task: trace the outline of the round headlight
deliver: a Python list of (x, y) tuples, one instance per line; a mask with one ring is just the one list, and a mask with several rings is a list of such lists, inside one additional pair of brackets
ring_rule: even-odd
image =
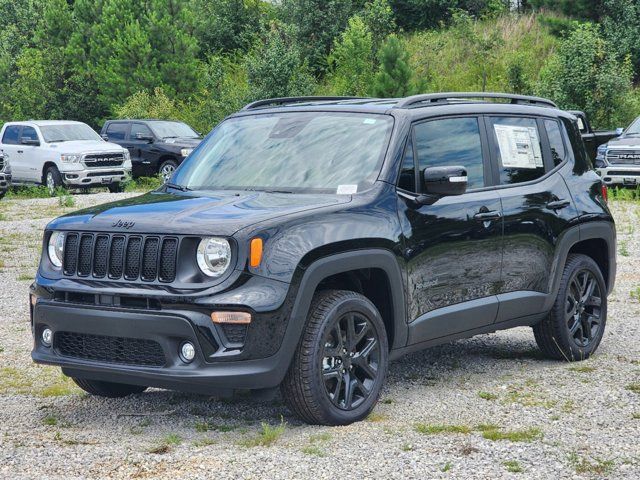
[(202, 239), (197, 248), (197, 262), (199, 267), (204, 274), (210, 277), (218, 277), (225, 273), (229, 267), (231, 262), (231, 248), (229, 243), (226, 239), (213, 237), (208, 237)]
[(49, 239), (48, 248), (48, 252), (49, 258), (51, 262), (55, 267), (60, 268), (63, 262), (64, 242), (64, 233), (60, 232), (53, 232)]

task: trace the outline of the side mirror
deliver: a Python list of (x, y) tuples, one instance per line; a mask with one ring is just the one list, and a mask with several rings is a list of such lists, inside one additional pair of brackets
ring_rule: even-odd
[(135, 137), (137, 140), (146, 141), (150, 143), (153, 142), (153, 137), (146, 135), (142, 133), (139, 132), (135, 134)]
[(455, 196), (464, 194), (467, 188), (468, 180), (467, 172), (465, 168), (461, 166), (448, 166), (444, 167), (432, 167), (426, 168), (423, 172), (424, 193), (416, 198), (416, 202), (422, 205), (431, 205), (441, 197), (446, 196)]
[(108, 141), (109, 139), (108, 135), (105, 133), (101, 134), (100, 135), (100, 136), (103, 140)]
[(616, 136), (620, 136), (624, 132), (624, 128), (618, 127), (620, 128), (616, 128), (615, 133)]
[(38, 139), (34, 139), (29, 137), (22, 137), (20, 143), (23, 145), (36, 146), (40, 146), (40, 142)]

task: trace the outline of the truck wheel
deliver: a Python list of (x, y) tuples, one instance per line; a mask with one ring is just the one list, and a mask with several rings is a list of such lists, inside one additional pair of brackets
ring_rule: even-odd
[(289, 408), (299, 417), (308, 423), (326, 425), (346, 425), (365, 418), (372, 410), (377, 402), (387, 372), (388, 356), (388, 342), (382, 318), (375, 306), (365, 297), (355, 292), (339, 290), (317, 292), (312, 302), (305, 327), (290, 367), (281, 386), (282, 395)]
[(55, 196), (57, 188), (63, 185), (61, 176), (56, 166), (51, 166), (46, 169), (45, 174), (45, 185), (47, 189), (50, 196)]
[(108, 185), (108, 189), (110, 193), (121, 193), (125, 190), (123, 184), (118, 182), (119, 183), (113, 183)]
[(564, 269), (557, 298), (549, 315), (533, 328), (536, 341), (543, 353), (550, 358), (568, 361), (578, 361), (587, 359), (597, 348), (603, 336), (607, 313), (607, 288), (602, 274), (598, 266), (592, 258), (581, 254), (570, 254)]
[(177, 167), (177, 163), (173, 160), (166, 160), (160, 164), (159, 173), (163, 181), (166, 182), (171, 178)]
[(94, 380), (75, 378), (71, 379), (82, 389), (89, 394), (111, 398), (118, 398), (127, 396), (131, 394), (141, 393), (145, 391), (147, 387), (142, 386), (114, 383)]

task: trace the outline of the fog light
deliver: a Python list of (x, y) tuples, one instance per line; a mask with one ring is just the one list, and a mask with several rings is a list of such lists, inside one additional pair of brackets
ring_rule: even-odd
[(183, 360), (184, 361), (188, 363), (192, 361), (195, 357), (195, 349), (193, 344), (189, 342), (186, 342), (182, 344), (181, 349), (181, 356)]
[(50, 347), (52, 343), (52, 339), (53, 333), (52, 335), (52, 330), (48, 328), (45, 328), (42, 332), (42, 342), (44, 346)]

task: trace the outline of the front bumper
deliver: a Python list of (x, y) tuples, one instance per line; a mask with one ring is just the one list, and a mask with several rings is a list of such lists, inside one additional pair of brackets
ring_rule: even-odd
[(11, 186), (11, 178), (12, 178), (10, 174), (0, 173), (0, 193), (5, 193)]
[(640, 166), (618, 165), (608, 165), (608, 166), (596, 169), (597, 172), (601, 177), (604, 183), (608, 185), (636, 186), (640, 185)]
[(66, 185), (73, 186), (91, 186), (106, 185), (125, 182), (131, 176), (131, 169), (122, 167), (111, 167), (107, 168), (78, 170), (74, 171), (61, 172), (63, 177), (63, 181)]

